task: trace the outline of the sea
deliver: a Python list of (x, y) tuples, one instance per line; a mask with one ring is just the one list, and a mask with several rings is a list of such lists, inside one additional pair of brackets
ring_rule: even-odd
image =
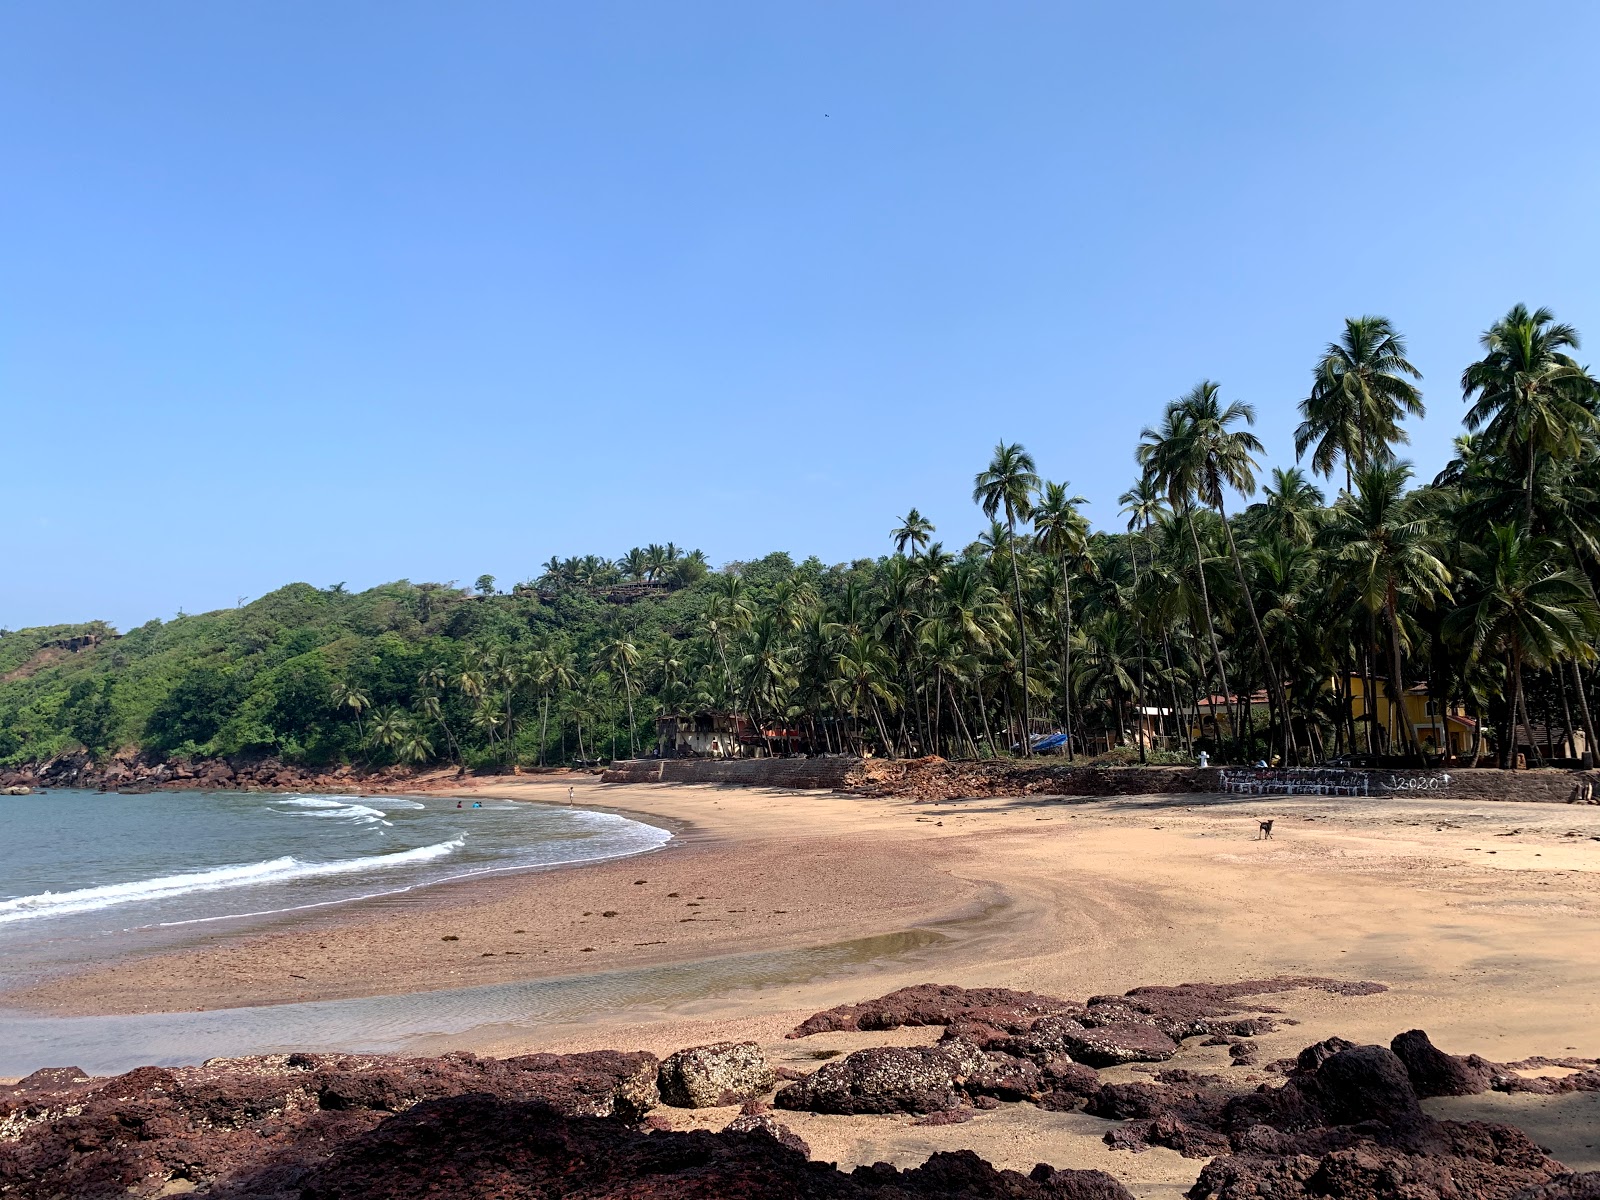
[(8, 1004), (4, 990), (50, 974), (139, 954), (215, 943), (217, 935), (270, 930), (343, 909), (397, 909), (424, 903), (440, 884), (649, 853), (669, 845), (672, 831), (618, 814), (523, 802), (435, 797), (180, 792), (125, 795), (53, 790), (25, 797), (0, 796), (0, 1077), (18, 1077), (45, 1066), (75, 1066), (102, 1076), (144, 1065), (184, 1065), (215, 1057), (301, 1050), (424, 1053), (522, 1038), (530, 1030), (580, 1029), (609, 1014), (709, 1013), (724, 998), (745, 994), (766, 997), (819, 977), (878, 974), (921, 961), (937, 962), (963, 932), (966, 919), (831, 943), (437, 991), (195, 1011), (55, 1017)]

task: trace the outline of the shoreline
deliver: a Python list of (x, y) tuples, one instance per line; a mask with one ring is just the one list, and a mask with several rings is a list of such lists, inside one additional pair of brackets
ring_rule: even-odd
[[(571, 803), (656, 822), (679, 820), (685, 836), (658, 853), (445, 886), (402, 913), (336, 912), (280, 930), (240, 934), (0, 995), (0, 1004), (39, 1015), (209, 1010), (242, 1004), (408, 995), (515, 981), (593, 979), (660, 966), (688, 969), (746, 951), (814, 947), (928, 926), (984, 902), (1005, 901), (952, 943), (850, 969), (746, 988), (724, 981), (693, 997), (633, 995), (563, 1021), (502, 1020), (416, 1042), (407, 1052), (645, 1049), (660, 1052), (731, 1037), (774, 1043), (804, 1014), (919, 981), (1011, 986), (1055, 994), (1107, 994), (1143, 984), (1310, 974), (1385, 981), (1392, 990), (1352, 1008), (1304, 1014), (1328, 1035), (1377, 1039), (1420, 1023), (1456, 1049), (1502, 1060), (1572, 1047), (1593, 1055), (1600, 1022), (1600, 810), (1498, 801), (1185, 796), (1087, 798), (1001, 797), (918, 805), (906, 799), (671, 785), (590, 785)], [(488, 779), (455, 792), (565, 805), (567, 782)], [(1277, 818), (1275, 840), (1255, 841), (1257, 819)], [(383, 987), (372, 987), (374, 962), (382, 962)], [(448, 923), (463, 941), (441, 943)]]
[[(335, 903), (314, 912), (289, 912), (266, 928), (206, 930), (185, 948), (132, 953), (115, 963), (72, 970), (0, 993), (0, 1006), (34, 1015), (81, 1016), (207, 1010), (400, 995), (521, 981), (550, 980), (671, 964), (692, 964), (749, 952), (826, 945), (961, 918), (985, 889), (942, 880), (918, 888), (903, 885), (913, 858), (904, 847), (854, 848), (813, 826), (817, 854), (850, 866), (837, 885), (819, 892), (812, 880), (779, 882), (792, 848), (770, 828), (753, 836), (714, 814), (726, 798), (719, 793), (684, 806), (634, 789), (595, 784), (567, 800), (568, 783), (504, 777), (422, 793), (499, 799), (612, 813), (668, 830), (674, 837), (663, 847), (605, 859), (439, 882), (404, 894)], [(875, 916), (862, 918), (831, 903), (846, 888), (875, 901)], [(797, 796), (824, 805), (831, 797), (769, 792), (774, 809)], [(386, 960), (382, 982), (374, 982), (369, 964), (375, 948)]]

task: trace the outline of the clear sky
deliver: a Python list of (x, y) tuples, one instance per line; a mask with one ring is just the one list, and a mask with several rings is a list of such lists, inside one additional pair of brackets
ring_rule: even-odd
[(231, 604), (282, 584), (531, 577), (545, 559), (671, 539), (721, 562), (781, 549), (835, 561), (885, 552), (894, 518), (916, 504), (955, 548), (979, 531), (970, 482), (999, 438), (1025, 442), (1048, 478), (1071, 480), (1097, 525), (1113, 524), (1140, 427), (1202, 376), (1258, 406), (1271, 464), (1292, 462), (1291, 428), (1315, 358), (1348, 314), (1387, 314), (1409, 338), (1431, 412), (1412, 448), (1423, 475), (1443, 464), (1463, 410), (1457, 380), (1481, 330), (1516, 301), (1548, 305), (1599, 343), (1595, 53), (1600, 4), (1193, 3), (557, 3), (80, 1), (0, 8), (0, 546), (0, 625), (106, 618), (122, 626)]

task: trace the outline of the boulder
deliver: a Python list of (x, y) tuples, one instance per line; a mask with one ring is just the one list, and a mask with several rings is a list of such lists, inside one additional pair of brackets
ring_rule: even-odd
[(1178, 1050), (1177, 1043), (1154, 1026), (1145, 1024), (1116, 1023), (1063, 1034), (1063, 1041), (1074, 1060), (1096, 1067), (1108, 1067), (1134, 1062), (1168, 1061)]
[(662, 1102), (675, 1107), (700, 1108), (739, 1104), (765, 1094), (776, 1084), (776, 1076), (755, 1041), (721, 1043), (679, 1050), (660, 1064), (658, 1085)]
[(749, 1133), (769, 1137), (780, 1144), (806, 1157), (810, 1156), (810, 1147), (801, 1137), (775, 1119), (765, 1105), (750, 1103), (745, 1105), (740, 1114), (724, 1127), (723, 1133)]
[(1398, 1035), (1391, 1041), (1390, 1048), (1403, 1064), (1416, 1095), (1420, 1098), (1475, 1095), (1487, 1091), (1496, 1072), (1496, 1065), (1476, 1055), (1464, 1057), (1451, 1055), (1437, 1049), (1423, 1030), (1415, 1029)]
[(975, 1047), (962, 1043), (945, 1043), (935, 1047), (877, 1047), (853, 1052), (844, 1058), (827, 1062), (811, 1075), (778, 1091), (775, 1104), (784, 1109), (843, 1114), (878, 1113), (904, 1113), (923, 1114), (954, 1109), (961, 1105), (960, 1086), (969, 1075), (984, 1070), (989, 1064)]

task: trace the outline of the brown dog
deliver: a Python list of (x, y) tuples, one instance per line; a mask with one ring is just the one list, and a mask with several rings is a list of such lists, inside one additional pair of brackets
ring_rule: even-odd
[(1259, 829), (1260, 831), (1258, 840), (1269, 840), (1273, 838), (1273, 827), (1274, 821), (1270, 819), (1259, 822)]

